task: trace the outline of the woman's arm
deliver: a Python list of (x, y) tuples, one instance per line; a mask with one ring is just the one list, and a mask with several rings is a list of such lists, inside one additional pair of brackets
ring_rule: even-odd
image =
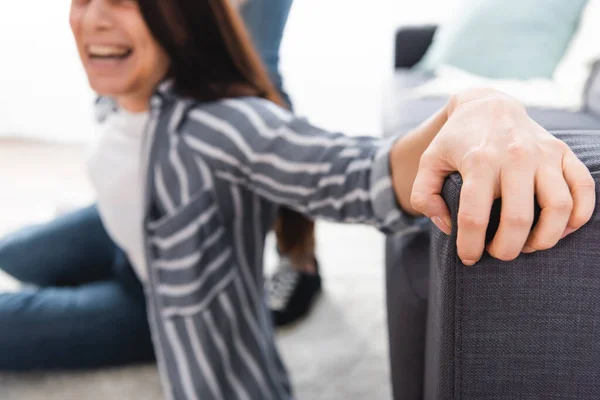
[[(445, 106), (430, 118), (418, 127), (397, 141), (393, 147), (390, 156), (390, 161), (393, 178), (394, 186), (398, 201), (402, 209), (406, 212), (414, 216), (422, 214), (414, 208), (411, 202), (411, 197), (413, 185), (419, 168), (421, 157), (448, 119), (448, 106)], [(448, 216), (445, 224), (451, 224)], [(437, 225), (439, 221), (435, 221)]]
[[(212, 160), (218, 177), (243, 185), (272, 201), (316, 217), (324, 217), (340, 221), (371, 223), (388, 233), (405, 226), (407, 214), (416, 215), (421, 213), (431, 218), (442, 231), (450, 233), (451, 225), (448, 210), (441, 196), (444, 180), (450, 173), (459, 172), (463, 178), (458, 224), (458, 254), (467, 266), (476, 263), (484, 252), (486, 230), (493, 201), (502, 196), (501, 223), (497, 234), (487, 250), (495, 257), (505, 260), (515, 259), (520, 253), (546, 249), (555, 245), (561, 238), (579, 228), (591, 218), (595, 205), (595, 183), (589, 172), (568, 147), (530, 119), (522, 105), (508, 96), (492, 90), (470, 90), (453, 97), (446, 107), (404, 138), (388, 141), (372, 138), (351, 138), (319, 129), (268, 102), (258, 99), (232, 100), (205, 105), (191, 112), (184, 124), (183, 137), (191, 149)], [(535, 197), (543, 210), (540, 219), (531, 233)]]
[(276, 203), (281, 204), (313, 217), (321, 217), (338, 221), (374, 224), (386, 232), (398, 229), (403, 220), (397, 204), (391, 183), (389, 151), (392, 141), (369, 137), (352, 138), (338, 133), (331, 133), (313, 126), (283, 109), (262, 99), (248, 98), (207, 104), (190, 111), (182, 129), (183, 137), (189, 148), (210, 159), (217, 177), (241, 185)]

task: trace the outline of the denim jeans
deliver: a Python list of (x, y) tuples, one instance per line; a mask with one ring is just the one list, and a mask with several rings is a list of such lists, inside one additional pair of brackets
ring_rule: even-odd
[(0, 241), (0, 268), (27, 285), (26, 289), (16, 293), (0, 293), (0, 370), (65, 369), (91, 368), (152, 361), (154, 355), (146, 313), (143, 290), (123, 252), (110, 240), (103, 227), (96, 208), (92, 206), (59, 218), (46, 224), (29, 227), (8, 236)]
[[(154, 357), (142, 288), (125, 255), (107, 236), (95, 205), (59, 218), (47, 224), (29, 227), (0, 240), (0, 268), (17, 279), (34, 286), (17, 293), (0, 293), (0, 370), (65, 369), (93, 368), (151, 361)], [(291, 107), (290, 99), (283, 90), (279, 65), (279, 48), (292, 0), (248, 0), (241, 11), (247, 27), (275, 85)]]
[(285, 27), (292, 4), (292, 0), (248, 0), (242, 7), (241, 12), (243, 19), (256, 47), (273, 83), (280, 93), (283, 98), (291, 108), (292, 104), (288, 95), (283, 88), (283, 82), (279, 68), (280, 54), (280, 47)]

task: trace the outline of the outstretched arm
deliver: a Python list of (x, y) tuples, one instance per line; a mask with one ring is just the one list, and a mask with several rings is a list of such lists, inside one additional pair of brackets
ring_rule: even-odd
[[(453, 97), (448, 105), (410, 134), (398, 140), (382, 140), (368, 137), (354, 138), (321, 130), (264, 100), (256, 99), (229, 100), (206, 105), (191, 112), (184, 128), (184, 139), (191, 149), (213, 160), (219, 177), (245, 186), (270, 200), (315, 217), (325, 217), (340, 221), (372, 223), (385, 232), (392, 232), (403, 226), (407, 214), (429, 216), (443, 232), (449, 233), (452, 228), (447, 208), (440, 194), (445, 178), (453, 172), (460, 172), (464, 181), (458, 220), (458, 254), (467, 266), (477, 263), (485, 248), (485, 235), (493, 200), (503, 197), (500, 229), (487, 249), (492, 256), (505, 260), (515, 259), (520, 253), (546, 249), (553, 246), (564, 236), (578, 229), (590, 219), (595, 206), (595, 183), (588, 170), (568, 147), (529, 118), (523, 106), (508, 96), (492, 90), (470, 90)], [(542, 208), (540, 220), (532, 232), (534, 197)]]
[(286, 206), (313, 217), (320, 217), (347, 222), (357, 222), (373, 224), (385, 231), (393, 231), (402, 219), (395, 197), (391, 182), (389, 152), (392, 142), (370, 137), (353, 138), (319, 129), (279, 107), (262, 99), (247, 99), (227, 100), (199, 107), (189, 113), (183, 129), (183, 138), (189, 147), (203, 156), (212, 159), (212, 164), (217, 166), (216, 176), (247, 187), (271, 201)]

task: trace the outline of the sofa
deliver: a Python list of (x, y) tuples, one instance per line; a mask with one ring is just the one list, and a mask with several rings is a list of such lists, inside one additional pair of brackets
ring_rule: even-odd
[[(522, 256), (511, 262), (502, 262), (485, 255), (475, 267), (464, 267), (456, 253), (456, 231), (447, 237), (424, 219), (409, 229), (388, 238), (386, 244), (386, 293), (393, 393), (396, 400), (431, 400), (598, 399), (600, 393), (600, 210), (588, 224), (550, 250)], [(447, 99), (442, 97), (418, 98), (408, 95), (411, 89), (428, 81), (432, 76), (411, 68), (423, 57), (434, 36), (436, 25), (400, 28), (396, 35), (395, 75), (386, 95), (383, 125), (385, 135), (399, 135), (414, 128), (441, 107)], [(530, 116), (569, 145), (590, 169), (600, 186), (600, 117), (587, 106), (577, 112), (547, 109), (528, 109)], [(444, 186), (443, 195), (456, 222), (461, 181), (460, 175), (449, 176)], [(595, 70), (589, 79), (586, 96), (591, 101), (600, 98), (600, 76)], [(499, 221), (499, 201), (493, 208), (488, 237), (492, 237)]]

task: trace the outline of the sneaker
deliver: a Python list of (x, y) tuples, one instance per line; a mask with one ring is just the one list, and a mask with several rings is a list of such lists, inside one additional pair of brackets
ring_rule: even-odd
[(281, 327), (295, 322), (306, 315), (310, 310), (317, 296), (321, 291), (321, 279), (318, 262), (315, 259), (316, 273), (314, 274), (299, 272), (294, 268), (289, 258), (285, 257), (281, 257), (277, 270), (270, 279), (266, 280), (266, 289), (267, 304), (271, 312), (273, 322), (276, 327)]

